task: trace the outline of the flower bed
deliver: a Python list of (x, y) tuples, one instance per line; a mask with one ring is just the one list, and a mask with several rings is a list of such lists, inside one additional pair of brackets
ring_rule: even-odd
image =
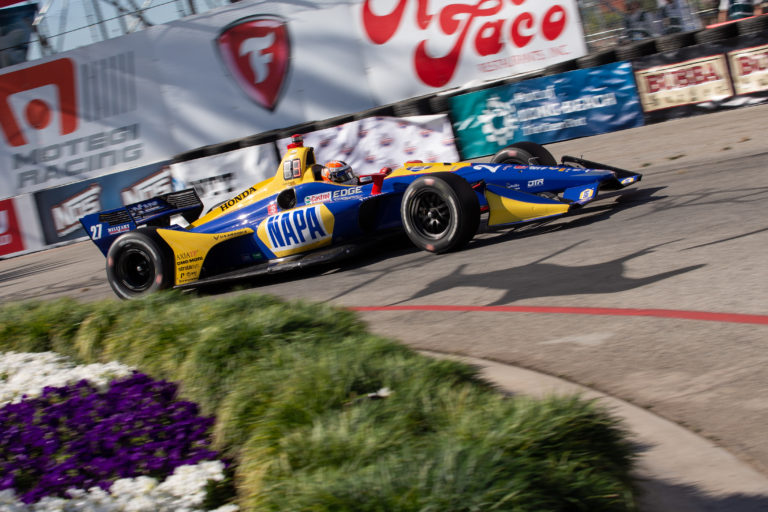
[(169, 382), (157, 381), (126, 366), (117, 364), (75, 366), (60, 356), (51, 352), (39, 354), (0, 353), (0, 505), (25, 511), (22, 504), (35, 505), (27, 510), (81, 509), (88, 504), (105, 506), (110, 510), (124, 510), (128, 503), (131, 510), (176, 510), (200, 504), (206, 496), (204, 490), (208, 480), (223, 480), (224, 466), (209, 447), (209, 432), (214, 420), (200, 416), (196, 403), (176, 400), (176, 386)]

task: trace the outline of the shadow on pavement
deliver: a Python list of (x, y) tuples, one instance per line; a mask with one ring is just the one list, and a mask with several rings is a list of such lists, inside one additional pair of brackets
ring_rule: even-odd
[(695, 486), (672, 484), (656, 479), (639, 479), (638, 484), (640, 492), (637, 502), (641, 511), (658, 512), (765, 512), (768, 508), (768, 495), (733, 494), (724, 496), (712, 496), (699, 490)]

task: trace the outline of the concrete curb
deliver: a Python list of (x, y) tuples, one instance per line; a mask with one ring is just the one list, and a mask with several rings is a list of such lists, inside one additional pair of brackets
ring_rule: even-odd
[(634, 439), (642, 448), (635, 473), (642, 493), (638, 501), (640, 512), (755, 512), (768, 510), (768, 478), (710, 441), (681, 426), (622, 400), (558, 378), (522, 368), (482, 359), (425, 351), (419, 352), (432, 357), (455, 359), (482, 368), (482, 374), (504, 391), (538, 397), (556, 394), (578, 394), (586, 398), (598, 400), (624, 421), (626, 426), (634, 435)]

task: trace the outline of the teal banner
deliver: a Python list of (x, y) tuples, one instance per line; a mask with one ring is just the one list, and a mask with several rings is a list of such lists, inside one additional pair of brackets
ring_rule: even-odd
[(598, 67), (529, 80), (479, 91), (451, 98), (454, 133), (459, 144), (461, 157), (465, 159), (489, 155), (514, 142), (526, 140), (544, 144), (641, 126), (645, 123), (630, 62), (621, 62)]

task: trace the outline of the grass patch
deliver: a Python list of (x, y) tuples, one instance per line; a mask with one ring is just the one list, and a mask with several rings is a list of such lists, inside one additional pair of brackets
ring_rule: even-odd
[[(7, 305), (0, 309), (0, 351), (57, 351), (83, 362), (121, 361), (157, 378), (179, 382), (182, 397), (199, 403), (204, 414), (215, 415), (214, 447), (236, 462), (232, 479), (243, 510), (380, 511), (562, 510), (617, 511), (635, 510), (629, 470), (634, 454), (619, 423), (593, 402), (570, 396), (539, 401), (501, 396), (472, 367), (457, 362), (432, 360), (392, 341), (369, 334), (353, 312), (336, 308), (253, 295), (200, 301), (175, 293), (162, 293), (140, 301), (85, 304), (69, 301)], [(373, 400), (367, 397), (385, 387), (392, 391), (388, 398)]]

